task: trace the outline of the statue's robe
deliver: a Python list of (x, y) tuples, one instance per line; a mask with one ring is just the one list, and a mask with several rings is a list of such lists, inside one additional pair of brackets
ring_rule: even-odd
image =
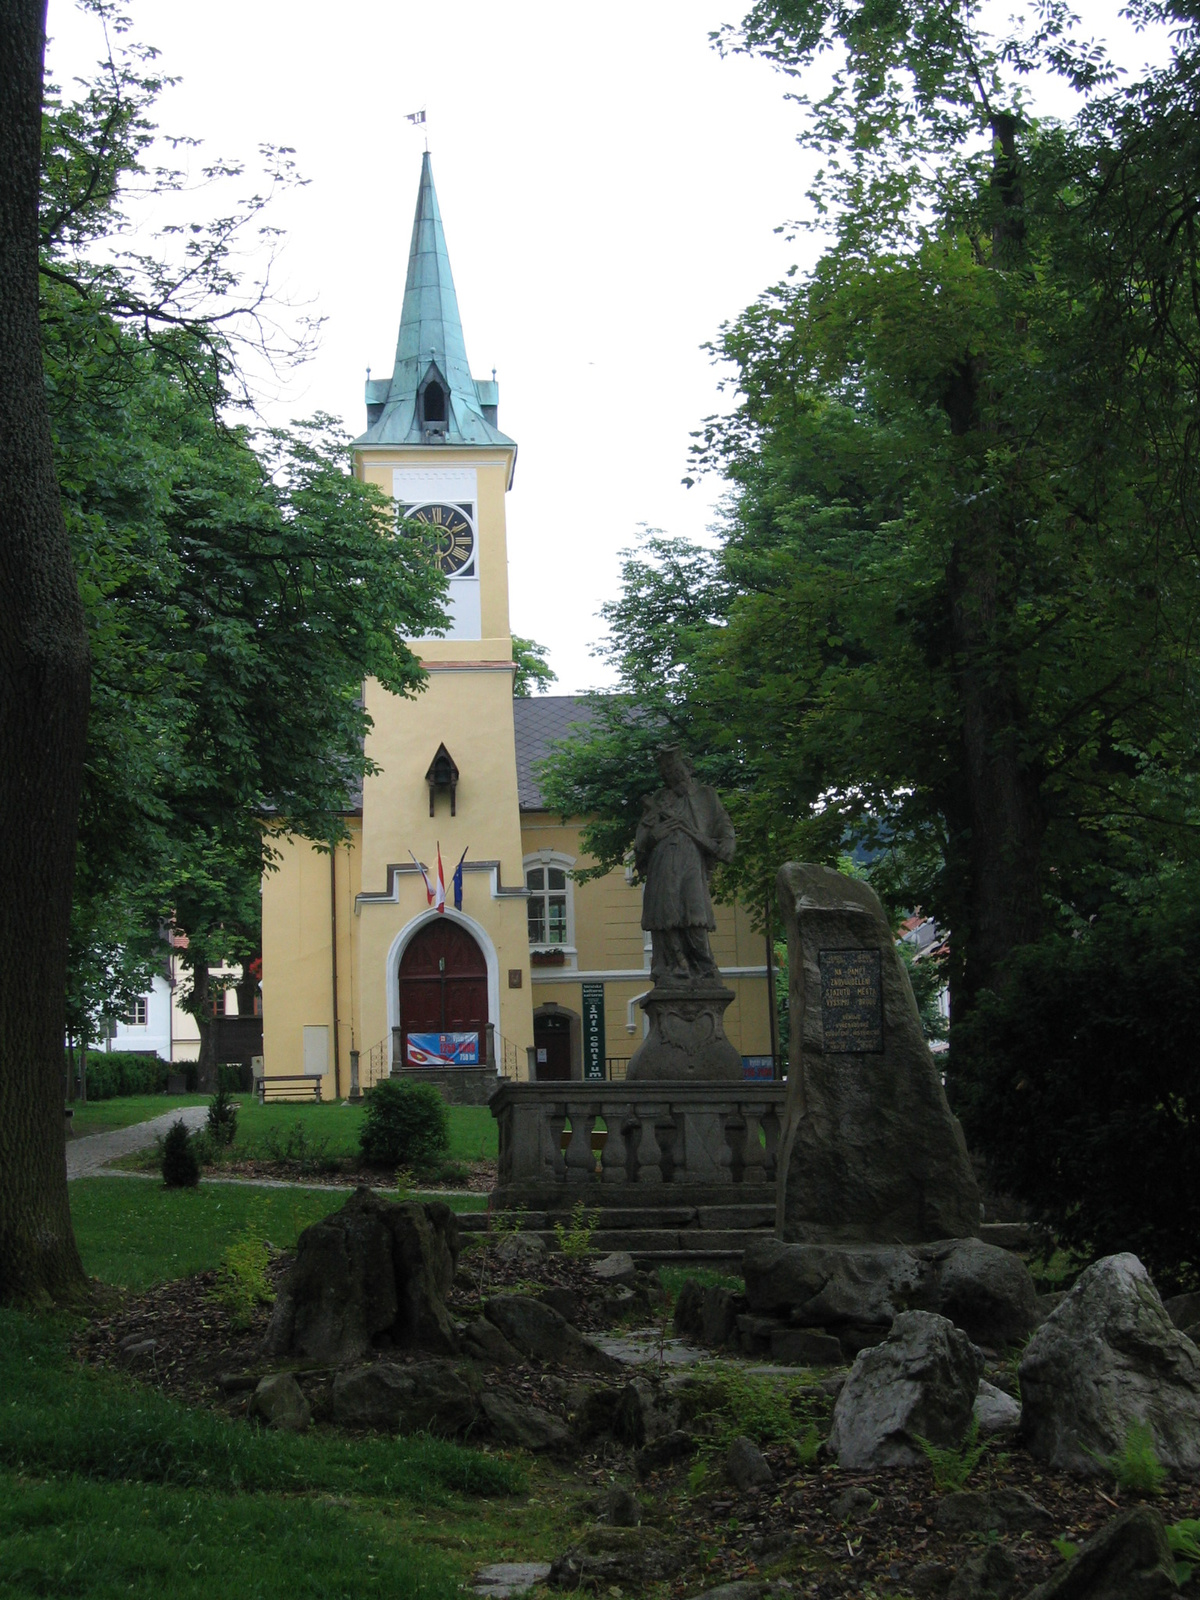
[[(715, 929), (716, 921), (707, 881), (711, 862), (732, 860), (736, 842), (732, 824), (713, 787), (692, 783), (684, 795), (671, 788), (662, 790), (648, 799), (635, 839), (635, 861), (646, 879), (641, 924), (644, 930), (657, 931), (691, 928)], [(703, 849), (691, 835), (698, 835), (704, 842)]]

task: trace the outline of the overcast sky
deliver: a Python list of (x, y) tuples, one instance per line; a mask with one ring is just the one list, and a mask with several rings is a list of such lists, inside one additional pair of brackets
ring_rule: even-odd
[[(194, 166), (220, 155), (254, 164), (260, 143), (292, 146), (308, 186), (284, 198), (274, 220), (288, 232), (281, 281), (291, 299), (325, 320), (318, 354), (262, 403), (275, 423), (327, 410), (362, 432), (365, 367), (384, 377), (393, 358), (423, 139), (404, 114), (426, 107), (430, 150), (473, 373), (500, 380), (500, 425), (520, 446), (508, 522), (512, 629), (547, 644), (564, 693), (605, 681), (606, 671), (588, 652), (600, 635), (597, 606), (617, 590), (619, 552), (634, 542), (641, 524), (701, 539), (713, 521), (723, 486), (709, 479), (685, 490), (690, 436), (707, 415), (732, 403), (703, 344), (787, 269), (814, 256), (811, 237), (790, 244), (778, 228), (803, 212), (809, 159), (794, 143), (799, 113), (785, 98), (787, 82), (763, 62), (717, 56), (707, 35), (746, 8), (736, 0), (616, 0), (599, 7), (538, 0), (412, 4), (412, 0), (235, 0), (125, 0), (135, 38), (159, 48), (161, 69), (183, 80), (160, 101), (161, 128), (204, 141)], [(98, 56), (96, 25), (66, 0), (49, 0), (50, 72), (64, 88)], [(1114, 9), (1095, 0), (1084, 8), (1092, 25)], [(206, 216), (214, 200), (202, 190), (193, 203)]]

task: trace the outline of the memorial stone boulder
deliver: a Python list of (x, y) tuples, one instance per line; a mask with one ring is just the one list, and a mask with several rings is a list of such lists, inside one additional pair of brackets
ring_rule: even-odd
[(788, 862), (778, 872), (778, 896), (789, 942), (791, 1050), (778, 1199), (778, 1229), (783, 1240), (832, 1244), (907, 1244), (977, 1235), (981, 1200), (961, 1128), (948, 1105), (935, 1060), (924, 1036), (909, 979), (878, 897), (866, 884), (821, 866)]

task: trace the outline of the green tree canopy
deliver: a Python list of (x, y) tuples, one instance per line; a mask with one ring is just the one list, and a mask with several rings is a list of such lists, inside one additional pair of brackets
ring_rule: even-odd
[(207, 962), (252, 956), (258, 947), (258, 884), (281, 831), (332, 842), (344, 834), (344, 814), (368, 769), (362, 684), (369, 675), (402, 696), (420, 691), (425, 675), (404, 641), (444, 627), (444, 586), (418, 530), (401, 526), (381, 493), (351, 475), (348, 441), (328, 416), (285, 430), (257, 430), (228, 420), (239, 391), (239, 339), (265, 344), (265, 281), (241, 283), (229, 255), (240, 228), (260, 221), (266, 191), (191, 237), (176, 265), (115, 249), (124, 186), (134, 177), (168, 190), (178, 178), (143, 167), (155, 133), (150, 114), (162, 81), (149, 72), (145, 51), (116, 52), (79, 99), (67, 105), (51, 94), (44, 125), (43, 342), (58, 474), (92, 648), (92, 706), (77, 868), (75, 991), (82, 997), (109, 983), (117, 1011), (161, 953), (159, 926), (167, 921), (188, 934), (199, 1011), (207, 998)]

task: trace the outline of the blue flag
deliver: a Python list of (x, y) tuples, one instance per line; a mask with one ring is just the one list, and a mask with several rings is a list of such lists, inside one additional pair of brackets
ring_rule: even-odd
[(469, 846), (464, 851), (454, 872), (452, 881), (453, 887), (454, 906), (456, 910), (462, 910), (463, 890), (463, 866)]

